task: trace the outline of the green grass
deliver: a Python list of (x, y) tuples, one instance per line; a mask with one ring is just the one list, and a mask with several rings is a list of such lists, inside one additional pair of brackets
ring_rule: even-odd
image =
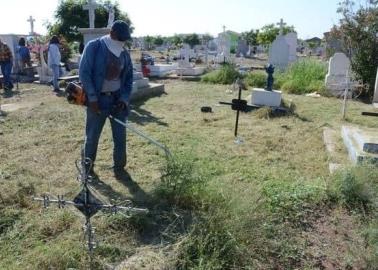
[[(374, 215), (376, 204), (376, 168), (360, 169), (330, 177), (328, 170), (328, 158), (323, 145), (322, 132), (325, 125), (339, 131), (343, 124), (356, 124), (378, 128), (376, 119), (361, 116), (361, 111), (370, 110), (369, 106), (353, 101), (348, 104), (347, 121), (342, 121), (340, 113), (341, 102), (333, 98), (308, 98), (303, 96), (284, 94), (284, 99), (297, 105), (294, 115), (261, 120), (256, 113), (240, 114), (239, 135), (245, 140), (242, 145), (234, 144), (233, 132), (235, 113), (227, 106), (213, 106), (221, 101), (231, 101), (237, 95), (228, 93), (225, 86), (181, 81), (166, 81), (166, 95), (135, 103), (129, 120), (140, 129), (168, 146), (176, 158), (167, 163), (163, 153), (134, 134), (128, 134), (128, 170), (132, 181), (123, 182), (116, 179), (109, 168), (112, 164), (112, 144), (110, 126), (106, 124), (100, 141), (96, 166), (101, 182), (95, 185), (98, 194), (105, 200), (116, 204), (130, 198), (136, 206), (147, 207), (151, 213), (130, 218), (99, 213), (92, 220), (100, 244), (94, 253), (94, 269), (101, 269), (128, 259), (138, 257), (131, 265), (136, 269), (151, 268), (155, 265), (171, 269), (317, 269), (322, 261), (333, 263), (340, 269), (366, 267), (372, 269), (377, 261), (377, 222)], [(80, 189), (74, 162), (80, 155), (80, 149), (83, 142), (84, 116), (83, 108), (67, 104), (65, 100), (53, 96), (46, 86), (21, 85), (20, 95), (10, 99), (2, 99), (3, 103), (26, 103), (34, 105), (10, 113), (1, 121), (0, 177), (0, 269), (86, 269), (88, 262), (82, 239), (83, 216), (72, 208), (60, 210), (53, 206), (43, 211), (40, 204), (31, 200), (31, 195), (62, 195), (71, 200)], [(200, 108), (206, 105), (213, 107), (213, 114), (202, 114)], [(335, 235), (323, 228), (324, 223), (340, 233)], [(243, 91), (243, 98), (250, 93)]]
[[(300, 60), (290, 65), (285, 72), (276, 72), (274, 75), (274, 88), (282, 90), (287, 93), (294, 94), (303, 94), (315, 92), (325, 95), (327, 95), (324, 82), (327, 71), (327, 67), (324, 63), (314, 60)], [(267, 76), (264, 71), (253, 71), (246, 75), (245, 81), (250, 87), (265, 88)]]
[(325, 85), (324, 87), (325, 76), (327, 72), (327, 68), (325, 64), (315, 60), (300, 60), (290, 65), (286, 71), (282, 74), (278, 75), (277, 83), (280, 88), (287, 93), (300, 94), (310, 93), (315, 91), (325, 95)]
[(202, 76), (202, 81), (207, 83), (220, 84), (230, 84), (234, 83), (237, 78), (241, 77), (241, 76), (238, 72), (233, 65), (228, 64), (224, 64), (220, 69), (216, 70)]

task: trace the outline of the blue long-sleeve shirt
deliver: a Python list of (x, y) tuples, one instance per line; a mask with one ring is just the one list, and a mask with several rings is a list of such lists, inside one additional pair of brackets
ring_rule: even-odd
[[(80, 62), (79, 71), (79, 77), (88, 98), (89, 102), (97, 101), (101, 92), (105, 77), (106, 71), (108, 53), (108, 49), (103, 41), (99, 39), (91, 41), (86, 45)], [(133, 68), (130, 56), (127, 50), (124, 50), (119, 57), (123, 57), (124, 67), (121, 73), (120, 99), (124, 102), (128, 102), (131, 94), (133, 81)]]

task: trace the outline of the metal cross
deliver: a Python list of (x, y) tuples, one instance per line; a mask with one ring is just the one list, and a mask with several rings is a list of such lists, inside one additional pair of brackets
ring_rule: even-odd
[(64, 199), (62, 195), (57, 197), (57, 199), (52, 199), (47, 195), (43, 195), (42, 198), (33, 198), (34, 201), (41, 201), (44, 208), (48, 208), (52, 203), (57, 204), (58, 208), (64, 208), (65, 206), (72, 205), (76, 207), (85, 217), (84, 233), (91, 261), (96, 244), (94, 232), (94, 228), (91, 223), (91, 217), (95, 215), (99, 211), (109, 211), (114, 214), (119, 212), (129, 216), (136, 213), (148, 213), (147, 209), (131, 207), (131, 201), (127, 201), (128, 206), (123, 206), (106, 204), (96, 197), (91, 190), (92, 188), (90, 184), (91, 180), (92, 180), (88, 173), (91, 169), (93, 165), (92, 161), (88, 158), (81, 162), (76, 161), (76, 166), (80, 173), (77, 179), (81, 182), (82, 188), (78, 195), (72, 201)]
[(234, 99), (233, 98), (232, 103), (226, 102), (219, 102), (219, 104), (226, 105), (231, 105), (231, 109), (236, 111), (236, 118), (234, 131), (235, 141), (238, 145), (239, 144), (243, 141), (238, 137), (238, 131), (239, 117), (240, 111), (245, 112), (246, 112), (253, 109), (258, 109), (259, 107), (257, 106), (247, 105), (247, 101), (242, 99), (241, 100), (242, 82), (240, 79), (237, 79), (236, 84), (238, 85), (239, 89), (238, 95), (238, 99)]
[(27, 21), (30, 22), (30, 26), (31, 30), (29, 34), (32, 35), (34, 35), (34, 22), (35, 20), (31, 15)]
[(97, 4), (95, 0), (88, 0), (88, 4), (84, 5), (83, 8), (84, 10), (88, 10), (89, 14), (89, 28), (95, 28), (95, 11), (98, 5)]

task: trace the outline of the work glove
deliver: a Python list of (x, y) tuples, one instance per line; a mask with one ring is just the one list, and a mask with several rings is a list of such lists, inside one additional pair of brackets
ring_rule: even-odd
[(127, 110), (128, 106), (128, 104), (126, 102), (122, 101), (118, 101), (114, 107), (113, 112), (115, 113), (119, 113)]
[(94, 112), (97, 114), (100, 114), (100, 109), (97, 101), (92, 101), (94, 102), (89, 102), (89, 108)]

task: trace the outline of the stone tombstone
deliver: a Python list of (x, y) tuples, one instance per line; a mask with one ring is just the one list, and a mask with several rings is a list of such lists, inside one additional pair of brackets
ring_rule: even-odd
[(88, 0), (88, 3), (85, 5), (83, 5), (83, 9), (86, 10), (88, 10), (89, 14), (89, 28), (95, 28), (95, 11), (97, 7), (96, 1), (94, 0)]
[(373, 103), (375, 107), (378, 107), (378, 69), (377, 72), (375, 84), (375, 88), (373, 100)]
[(346, 78), (348, 73), (350, 69), (350, 61), (347, 56), (343, 53), (335, 53), (333, 57), (330, 58), (329, 63), (328, 73), (325, 79), (325, 86), (333, 95), (340, 96), (344, 93), (346, 87), (347, 87), (346, 83), (347, 79)]
[(190, 58), (191, 50), (189, 45), (188, 44), (184, 44), (182, 49), (180, 49), (180, 58), (181, 58), (178, 62), (179, 68), (184, 68), (191, 67), (190, 62)]
[(290, 63), (289, 59), (290, 53), (290, 49), (289, 45), (284, 37), (285, 36), (278, 36), (274, 42), (272, 44), (269, 51), (269, 58), (268, 62), (277, 68), (282, 70), (286, 68), (289, 64)]
[(217, 52), (221, 59), (220, 59), (221, 61), (220, 62), (226, 61), (227, 62), (230, 57), (231, 42), (228, 34), (224, 32), (224, 33), (219, 34), (218, 37)]
[(245, 57), (247, 56), (249, 51), (249, 47), (246, 40), (241, 39), (241, 40), (238, 41), (236, 56), (239, 57), (241, 57), (243, 55)]
[[(95, 0), (88, 0), (88, 4), (84, 5), (83, 8), (84, 10), (88, 10), (89, 14), (89, 23), (90, 27), (88, 28), (81, 28), (77, 29), (83, 34), (84, 38), (84, 43), (85, 45), (90, 41), (97, 38), (101, 37), (109, 33), (109, 29), (107, 27), (101, 28), (95, 28), (95, 11), (98, 5), (96, 4)], [(109, 16), (110, 18), (110, 13)]]
[(40, 64), (42, 64), (38, 67), (37, 68), (40, 83), (48, 83), (51, 81), (52, 81), (53, 76), (52, 71), (48, 66), (45, 60), (43, 51), (45, 50), (41, 49), (40, 52)]
[(279, 69), (283, 70), (287, 68), (288, 65), (296, 61), (297, 59), (296, 51), (297, 47), (297, 33), (289, 33), (286, 35), (278, 35), (274, 42), (272, 44), (269, 51), (269, 60), (268, 62), (272, 64)]
[(0, 40), (1, 40), (8, 45), (12, 53), (13, 59), (13, 71), (16, 72), (17, 72), (17, 68), (18, 66), (16, 53), (18, 45), (19, 40), (22, 36), (23, 37), (26, 39), (26, 35), (7, 34), (0, 34)]
[(297, 49), (297, 42), (298, 38), (297, 37), (297, 33), (291, 32), (293, 33), (288, 33), (288, 34), (284, 36), (289, 46), (289, 63), (295, 62), (297, 59), (297, 53), (296, 55)]
[(109, 16), (108, 17), (108, 21), (107, 28), (109, 28), (110, 29), (113, 24), (115, 16), (115, 12), (113, 6), (111, 5), (109, 5), (107, 9), (108, 9)]

